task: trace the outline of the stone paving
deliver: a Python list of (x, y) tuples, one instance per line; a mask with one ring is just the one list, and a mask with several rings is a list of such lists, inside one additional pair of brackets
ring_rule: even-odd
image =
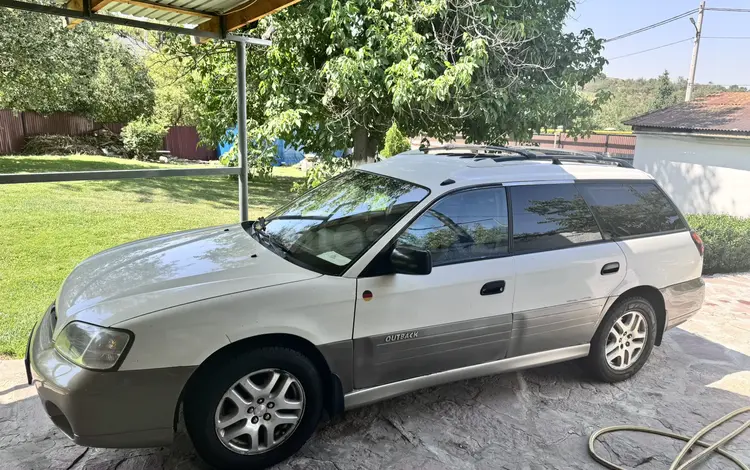
[[(566, 363), (517, 373), (476, 379), (424, 390), (347, 413), (346, 418), (324, 425), (299, 453), (276, 468), (281, 469), (491, 469), (601, 469), (588, 457), (586, 447), (588, 435), (597, 428), (618, 424), (647, 425), (689, 435), (728, 412), (750, 404), (750, 274), (707, 277), (707, 301), (701, 313), (680, 328), (670, 331), (640, 373), (629, 381), (613, 385), (589, 382), (577, 363)], [(173, 447), (129, 450), (88, 449), (71, 444), (48, 420), (32, 388), (25, 385), (22, 361), (0, 361), (0, 469), (132, 470), (137, 469), (207, 469), (195, 455), (186, 434), (179, 434)], [(613, 460), (631, 469), (666, 469), (680, 444), (654, 436), (627, 433), (605, 438), (599, 449)], [(744, 461), (750, 464), (750, 431), (728, 447)], [(711, 458), (701, 469), (729, 469), (734, 467), (721, 457)], [(725, 427), (722, 436), (739, 421)]]

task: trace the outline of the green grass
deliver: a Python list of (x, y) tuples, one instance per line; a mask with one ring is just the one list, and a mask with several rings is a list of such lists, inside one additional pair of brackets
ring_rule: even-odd
[[(112, 246), (146, 237), (185, 229), (236, 222), (238, 218), (238, 190), (236, 181), (226, 177), (176, 177), (103, 181), (0, 185), (0, 355), (19, 357), (24, 353), (28, 332), (48, 305), (53, 301), (62, 282), (75, 265), (87, 257)], [(24, 156), (20, 157), (0, 157), (0, 173), (101, 170), (177, 167), (173, 165), (156, 164), (104, 157), (80, 156)], [(292, 168), (274, 168), (274, 178), (265, 181), (251, 180), (249, 191), (250, 218), (266, 214), (295, 196), (289, 191), (293, 183), (302, 177), (302, 172)]]

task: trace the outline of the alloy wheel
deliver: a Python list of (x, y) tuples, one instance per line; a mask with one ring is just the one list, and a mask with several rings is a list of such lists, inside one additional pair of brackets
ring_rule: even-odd
[(263, 369), (251, 373), (239, 380), (226, 391), (219, 402), (215, 414), (216, 433), (223, 445), (234, 452), (247, 455), (259, 454), (277, 447), (291, 436), (301, 421), (305, 408), (305, 397), (304, 390), (298, 379), (289, 372), (278, 369)]
[(605, 354), (607, 362), (612, 369), (620, 371), (628, 368), (634, 364), (640, 356), (645, 346), (648, 335), (648, 324), (643, 314), (637, 311), (627, 311), (613, 325), (608, 335), (605, 350)]

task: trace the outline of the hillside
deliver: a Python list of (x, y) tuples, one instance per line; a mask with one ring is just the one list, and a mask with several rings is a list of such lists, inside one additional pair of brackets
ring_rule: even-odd
[[(604, 129), (629, 130), (629, 126), (622, 125), (622, 121), (632, 117), (675, 104), (683, 101), (687, 84), (686, 78), (680, 77), (674, 81), (670, 79), (669, 75), (666, 71), (660, 77), (649, 79), (620, 79), (603, 76), (588, 83), (584, 88), (584, 92), (592, 96), (597, 93), (606, 92), (611, 95), (610, 99), (603, 105), (601, 110), (595, 115), (595, 129)], [(694, 91), (694, 97), (699, 97), (723, 91), (748, 91), (745, 87), (734, 85), (728, 87), (710, 84), (696, 84)]]

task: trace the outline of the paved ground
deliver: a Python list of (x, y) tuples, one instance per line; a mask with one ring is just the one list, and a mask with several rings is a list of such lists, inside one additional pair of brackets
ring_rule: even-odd
[[(421, 391), (348, 413), (344, 420), (324, 426), (299, 454), (277, 468), (281, 469), (489, 469), (598, 469), (586, 453), (587, 436), (597, 428), (617, 424), (639, 424), (690, 434), (733, 409), (750, 404), (750, 274), (708, 278), (708, 298), (703, 312), (681, 328), (671, 331), (641, 372), (632, 380), (612, 386), (588, 382), (576, 363), (551, 366), (519, 373), (471, 380)], [(69, 469), (86, 470), (179, 469), (204, 469), (183, 433), (171, 448), (132, 450), (87, 449), (73, 445), (48, 421), (31, 387), (25, 386), (21, 361), (0, 361), (0, 469)], [(643, 469), (667, 469), (669, 458), (677, 453), (679, 445), (662, 438), (631, 434), (606, 439), (601, 451), (628, 467)], [(750, 431), (728, 447), (750, 464)], [(734, 468), (719, 456), (701, 468), (720, 469)]]

